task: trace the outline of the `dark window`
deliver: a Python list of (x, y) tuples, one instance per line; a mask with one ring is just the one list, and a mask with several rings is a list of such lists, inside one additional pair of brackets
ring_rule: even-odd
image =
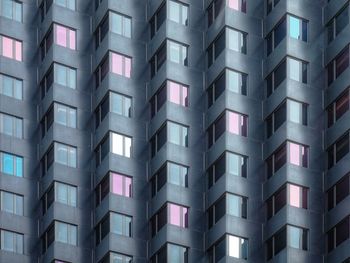
[(328, 65), (327, 67), (328, 75), (328, 86), (330, 86), (336, 78), (337, 79), (349, 66), (349, 46), (346, 46), (336, 57), (336, 58), (331, 61)]

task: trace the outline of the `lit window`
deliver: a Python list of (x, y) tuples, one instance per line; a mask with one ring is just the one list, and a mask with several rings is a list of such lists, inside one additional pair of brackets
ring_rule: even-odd
[(111, 52), (112, 61), (111, 62), (111, 72), (116, 74), (124, 76), (128, 78), (132, 77), (131, 76), (131, 58), (123, 55)]
[(23, 177), (23, 158), (18, 156), (3, 152), (0, 152), (0, 172), (1, 172), (5, 174), (19, 177)]
[(11, 231), (3, 230), (3, 228), (0, 232), (1, 232), (1, 243), (0, 241), (1, 246), (1, 250), (12, 252), (20, 254), (23, 254), (24, 238), (23, 239), (24, 235), (22, 234), (16, 233)]
[(305, 20), (292, 16), (288, 15), (289, 21), (289, 36), (296, 39), (301, 40), (306, 42), (307, 40), (307, 23)]
[(20, 195), (4, 191), (0, 191), (1, 208), (1, 212), (2, 211), (22, 216), (23, 214), (23, 201), (24, 199), (22, 195)]
[(6, 75), (0, 74), (0, 94), (13, 98), (20, 100), (24, 99), (23, 98), (23, 81), (19, 79), (12, 77)]
[(244, 13), (246, 13), (246, 0), (227, 0), (228, 2), (228, 7), (235, 10), (240, 11)]
[(227, 256), (235, 258), (243, 259), (247, 260), (248, 258), (248, 239), (228, 234), (226, 234), (223, 238), (214, 244), (214, 246), (209, 249), (209, 262), (212, 263), (219, 262), (223, 257)]
[(5, 57), (12, 59), (14, 59), (18, 61), (22, 61), (22, 42), (2, 35), (0, 35), (1, 45), (2, 43), (2, 49), (0, 54)]
[(19, 139), (23, 138), (23, 119), (10, 115), (2, 113), (0, 113), (0, 133), (14, 137), (19, 138)]
[(131, 197), (132, 193), (132, 180), (130, 177), (115, 173), (111, 173), (112, 179), (112, 187), (111, 192), (115, 194), (127, 197)]
[(20, 22), (22, 22), (22, 3), (18, 1), (14, 0), (2, 0), (0, 3), (0, 8), (1, 16)]
[(131, 156), (131, 149), (132, 145), (131, 138), (120, 134), (114, 133), (113, 132), (111, 133), (112, 141), (111, 152), (118, 155), (124, 156), (130, 158)]
[(228, 114), (228, 131), (231, 133), (239, 135), (246, 137), (247, 135), (247, 125), (248, 120), (247, 116), (237, 113), (229, 111)]
[(64, 26), (56, 24), (54, 24), (55, 34), (55, 43), (58, 45), (74, 50), (76, 49), (76, 31), (68, 28)]
[(308, 152), (309, 150), (307, 146), (302, 145), (290, 142), (286, 142), (280, 147), (266, 160), (267, 168), (267, 177), (269, 178), (288, 162), (288, 163), (299, 166), (307, 168), (308, 166)]

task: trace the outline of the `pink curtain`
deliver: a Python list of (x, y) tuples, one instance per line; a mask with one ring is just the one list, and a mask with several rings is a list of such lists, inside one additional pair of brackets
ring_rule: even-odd
[(238, 1), (240, 0), (228, 0), (228, 6), (233, 9), (235, 10), (239, 10), (239, 3)]
[(75, 31), (73, 30), (69, 30), (69, 48), (75, 50), (76, 48), (76, 38)]
[(180, 104), (180, 85), (176, 83), (169, 81), (169, 100), (174, 103), (179, 104)]
[(293, 143), (289, 143), (289, 162), (292, 164), (300, 166), (300, 146), (297, 144)]
[(295, 185), (289, 184), (289, 202), (291, 206), (300, 207), (300, 191), (300, 187)]
[(2, 55), (9, 58), (13, 58), (13, 40), (9, 38), (2, 36)]
[(18, 61), (22, 61), (22, 43), (18, 41), (15, 41), (15, 46), (16, 60)]
[(177, 205), (171, 204), (169, 204), (169, 223), (173, 225), (180, 226), (181, 226), (181, 220), (180, 211), (181, 207)]
[(132, 182), (131, 178), (127, 177), (125, 177), (125, 196), (130, 197), (131, 197), (131, 192)]
[(236, 113), (232, 112), (228, 112), (229, 114), (229, 129), (228, 129), (231, 133), (239, 135), (240, 133), (240, 125), (241, 127), (240, 119), (240, 115)]
[(56, 44), (62, 46), (67, 47), (67, 32), (65, 27), (58, 25), (56, 25)]
[(131, 59), (127, 57), (124, 57), (125, 61), (125, 77), (130, 78), (131, 76)]
[(117, 74), (119, 75), (123, 75), (122, 66), (122, 56), (118, 54), (112, 53), (112, 72)]
[(112, 193), (120, 195), (123, 195), (123, 176), (122, 176), (118, 174), (113, 173), (112, 176)]

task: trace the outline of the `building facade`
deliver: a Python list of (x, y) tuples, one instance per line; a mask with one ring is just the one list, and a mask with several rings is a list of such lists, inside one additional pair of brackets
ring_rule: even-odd
[(0, 262), (76, 263), (80, 262), (119, 263), (251, 262), (350, 263), (350, 67), (349, 55), (350, 33), (349, 1), (343, 0), (47, 0), (0, 0)]

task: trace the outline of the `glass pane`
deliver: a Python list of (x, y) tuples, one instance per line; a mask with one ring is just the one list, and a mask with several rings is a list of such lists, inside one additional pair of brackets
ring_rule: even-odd
[(180, 55), (181, 46), (179, 44), (169, 41), (169, 55), (170, 61), (181, 64), (180, 63), (181, 61), (181, 53)]
[(181, 6), (180, 4), (173, 1), (170, 1), (169, 4), (169, 20), (179, 23), (181, 23), (180, 10)]
[(289, 204), (292, 206), (299, 207), (300, 209), (301, 205), (301, 192), (302, 188), (298, 186), (290, 184), (289, 185)]
[(119, 94), (111, 93), (111, 108), (112, 112), (116, 113), (120, 115), (123, 115), (123, 97), (120, 95)]
[(301, 165), (300, 150), (300, 146), (297, 144), (293, 143), (289, 143), (289, 162), (292, 164), (300, 166)]
[(288, 245), (293, 248), (300, 249), (302, 249), (302, 229), (292, 226), (288, 226)]
[(227, 205), (228, 208), (227, 213), (234, 216), (241, 217), (242, 215), (241, 211), (242, 209), (242, 198), (238, 196), (230, 194), (228, 194), (227, 197), (228, 204)]
[(286, 34), (286, 27), (287, 29), (286, 22), (286, 18), (283, 18), (283, 19), (276, 27), (274, 31), (274, 47), (276, 48), (283, 39), (285, 38)]
[(181, 206), (176, 205), (172, 204), (169, 204), (169, 223), (173, 225), (180, 226), (181, 226)]
[(294, 59), (288, 58), (288, 74), (289, 78), (298, 81), (302, 81), (301, 74), (301, 68), (302, 64), (301, 62)]
[(67, 126), (68, 123), (67, 118), (68, 114), (67, 113), (67, 107), (66, 107), (62, 105), (57, 104), (57, 115), (56, 122), (63, 125)]
[(122, 21), (123, 19), (121, 15), (114, 13), (110, 13), (111, 15), (111, 31), (118, 34), (122, 35), (123, 34), (123, 30)]
[(64, 204), (68, 204), (68, 190), (67, 185), (65, 185), (61, 183), (56, 183), (56, 195), (57, 201)]
[(303, 117), (302, 111), (303, 105), (300, 103), (292, 100), (288, 100), (289, 108), (289, 120), (292, 122), (298, 123), (302, 124), (302, 115)]
[(301, 30), (301, 20), (295, 17), (291, 16), (289, 16), (289, 33), (290, 37), (297, 39), (301, 39), (300, 28)]
[(236, 258), (240, 258), (240, 247), (241, 245), (240, 238), (235, 236), (228, 235), (228, 243), (229, 241), (228, 248), (228, 256)]
[(347, 48), (337, 57), (335, 61), (336, 65), (336, 78), (338, 78), (349, 66), (349, 47), (345, 47)]
[(336, 30), (336, 35), (337, 35), (346, 27), (349, 22), (349, 16), (348, 12), (349, 6), (346, 6), (342, 12), (337, 16), (336, 16), (335, 20)]
[(57, 143), (55, 145), (56, 150), (55, 159), (56, 162), (66, 165), (68, 165), (68, 150), (67, 146)]
[(11, 154), (2, 153), (3, 162), (1, 163), (3, 164), (2, 167), (3, 173), (10, 174), (10, 175), (14, 175), (14, 156), (10, 155)]
[(1, 210), (6, 211), (4, 212), (14, 213), (14, 195), (10, 193), (6, 192), (1, 192)]
[(115, 133), (112, 133), (112, 153), (120, 155), (123, 155), (123, 136)]
[(55, 241), (66, 243), (68, 243), (68, 225), (60, 222), (56, 222), (55, 225)]

